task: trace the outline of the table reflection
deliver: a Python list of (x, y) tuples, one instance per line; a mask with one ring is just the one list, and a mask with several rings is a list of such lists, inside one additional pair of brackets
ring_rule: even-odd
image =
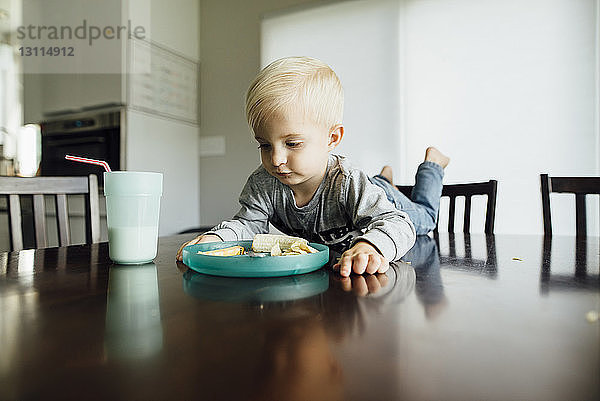
[[(371, 341), (367, 330), (371, 321), (384, 313), (387, 307), (394, 308), (404, 301), (414, 290), (416, 276), (412, 267), (404, 263), (394, 264), (386, 273), (369, 276), (351, 276), (347, 281), (328, 267), (311, 273), (285, 277), (263, 278), (231, 278), (206, 275), (182, 268), (182, 284), (184, 292), (196, 301), (196, 307), (205, 312), (189, 325), (200, 329), (204, 335), (191, 344), (187, 342), (188, 351), (201, 353), (204, 366), (211, 366), (211, 377), (226, 376), (243, 387), (247, 373), (252, 371), (249, 398), (254, 400), (347, 399), (349, 395), (345, 391), (349, 372), (344, 372), (337, 350), (349, 341)], [(244, 360), (247, 372), (238, 376), (234, 367), (228, 363), (234, 355)], [(368, 285), (366, 293), (359, 289), (367, 279), (377, 280), (379, 286)], [(214, 308), (228, 310), (227, 314), (213, 314)], [(234, 334), (238, 341), (234, 344), (228, 341)], [(219, 398), (226, 399), (221, 389)]]
[[(575, 290), (584, 289), (596, 291), (600, 288), (600, 274), (595, 274), (587, 270), (591, 264), (588, 258), (588, 242), (585, 238), (567, 237), (554, 237), (544, 236), (543, 241), (541, 260), (540, 285), (540, 293), (547, 296), (551, 289), (560, 290)], [(552, 273), (553, 256), (552, 252), (553, 244), (563, 249), (571, 247), (573, 250), (571, 255), (554, 255), (557, 260), (554, 260), (555, 268), (557, 264), (563, 271), (559, 273), (556, 272)], [(565, 267), (571, 273), (564, 273)], [(596, 252), (595, 254), (600, 258), (600, 253)]]
[[(470, 233), (448, 233), (444, 235), (438, 233), (434, 238), (438, 246), (438, 251), (442, 265), (448, 268), (477, 273), (495, 279), (498, 273), (498, 266), (496, 252), (496, 240), (494, 234), (487, 234), (483, 236), (485, 240), (484, 244), (478, 243), (473, 246), (472, 241), (472, 237)], [(447, 252), (442, 252), (442, 248), (447, 249)], [(481, 235), (475, 236), (479, 239)], [(463, 256), (458, 256), (460, 252)], [(423, 238), (429, 238), (424, 235)], [(459, 246), (462, 241), (462, 247)]]
[(317, 295), (327, 290), (329, 286), (329, 277), (326, 271), (322, 269), (310, 273), (283, 277), (261, 278), (243, 278), (214, 276), (195, 272), (189, 268), (183, 275), (183, 288), (186, 293), (195, 297), (208, 300), (231, 302), (246, 302), (262, 304), (266, 302), (291, 301)]
[(390, 268), (383, 274), (368, 274), (360, 275), (352, 274), (348, 277), (343, 277), (336, 273), (332, 275), (335, 280), (337, 286), (347, 292), (351, 292), (360, 297), (368, 297), (369, 301), (375, 298), (385, 298), (385, 303), (399, 303), (411, 293), (415, 284), (415, 273), (413, 267), (402, 261), (390, 263)]
[(135, 266), (114, 265), (110, 267), (106, 313), (105, 348), (108, 359), (142, 359), (154, 355), (160, 351), (163, 344), (156, 265), (152, 263)]
[(415, 244), (411, 250), (404, 256), (403, 260), (409, 261), (415, 270), (416, 276), (416, 294), (419, 301), (423, 306), (425, 311), (425, 315), (427, 319), (432, 319), (436, 317), (447, 307), (448, 301), (444, 292), (444, 288), (440, 271), (440, 258), (437, 243), (433, 238), (426, 236), (418, 236)]
[[(30, 334), (27, 329), (38, 317), (39, 300), (38, 294), (33, 285), (34, 251), (21, 251), (20, 256), (16, 264), (16, 272), (14, 266), (9, 270), (18, 277), (14, 286), (5, 288), (0, 293), (0, 335), (0, 355), (0, 377), (11, 377), (15, 364), (19, 363), (19, 351), (25, 347)], [(4, 275), (8, 270), (8, 256), (4, 252), (0, 257), (0, 270)]]
[(416, 274), (416, 296), (424, 308), (426, 319), (433, 319), (440, 315), (448, 306), (449, 301), (445, 294), (441, 272), (441, 268), (477, 274), (492, 279), (497, 279), (498, 268), (495, 239), (494, 235), (484, 235), (485, 241), (480, 241), (473, 245), (470, 233), (449, 233), (445, 235), (438, 234), (433, 237), (425, 236), (418, 236), (414, 246), (402, 259), (414, 267)]
[[(148, 266), (114, 266), (110, 260), (106, 243), (0, 254), (0, 399), (204, 399), (215, 400), (270, 399), (345, 399), (349, 400), (446, 399), (534, 399), (539, 400), (598, 399), (600, 325), (585, 320), (588, 312), (598, 308), (599, 245), (597, 237), (577, 246), (574, 237), (554, 237), (545, 250), (542, 236), (456, 234), (453, 238), (441, 232), (438, 238), (421, 237), (402, 263), (394, 263), (385, 274), (341, 277), (328, 266), (315, 274), (279, 280), (230, 282), (186, 274), (187, 267), (174, 261), (174, 251), (190, 237), (179, 236), (160, 238), (157, 258)], [(541, 293), (540, 283), (549, 290)]]
[(275, 320), (268, 324), (263, 336), (263, 345), (258, 360), (257, 370), (259, 373), (255, 389), (250, 396), (250, 400), (344, 400), (343, 375), (341, 365), (334, 355), (330, 337), (322, 318), (317, 315), (296, 318), (291, 321), (282, 322)]
[[(306, 274), (268, 278), (237, 278), (206, 275), (181, 267), (183, 292), (194, 300), (195, 309), (202, 312), (189, 321), (187, 329), (202, 333), (192, 341), (185, 341), (186, 351), (198, 355), (199, 368), (213, 379), (204, 383), (202, 390), (207, 399), (227, 399), (240, 398), (234, 394), (245, 393), (244, 399), (263, 400), (344, 399), (342, 368), (333, 351), (334, 345), (341, 335), (347, 334), (347, 321), (354, 322), (358, 310), (356, 302), (340, 302), (339, 296), (353, 298), (352, 294), (335, 287), (330, 270), (322, 269)], [(176, 341), (171, 335), (184, 336), (183, 332), (166, 332), (168, 342)], [(229, 312), (214, 314), (215, 309)]]

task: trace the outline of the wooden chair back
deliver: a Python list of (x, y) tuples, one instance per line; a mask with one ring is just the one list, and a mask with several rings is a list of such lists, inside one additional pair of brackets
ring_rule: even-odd
[(586, 220), (586, 195), (591, 194), (600, 194), (600, 177), (549, 177), (548, 174), (540, 174), (543, 218), (544, 232), (545, 236), (552, 236), (552, 227), (550, 203), (550, 193), (571, 193), (575, 195), (576, 215), (576, 237), (587, 237)]
[[(448, 232), (453, 233), (455, 224), (456, 202), (456, 198), (461, 196), (465, 197), (464, 213), (463, 218), (463, 233), (470, 233), (471, 207), (472, 196), (477, 195), (487, 195), (487, 201), (484, 233), (488, 234), (493, 234), (494, 228), (497, 191), (497, 180), (490, 180), (486, 182), (455, 184), (444, 185), (441, 197), (450, 197), (449, 207), (448, 228)], [(410, 198), (413, 186), (406, 186), (398, 185), (397, 188)], [(438, 233), (438, 227), (436, 226), (434, 233)]]
[(85, 211), (86, 243), (95, 243), (100, 242), (100, 224), (98, 186), (96, 175), (92, 174), (87, 177), (34, 177), (30, 178), (14, 177), (0, 177), (0, 195), (8, 196), (9, 231), (11, 250), (19, 250), (23, 249), (22, 215), (20, 197), (25, 195), (33, 197), (33, 212), (35, 244), (36, 248), (43, 248), (48, 246), (46, 231), (46, 208), (43, 195), (55, 196), (59, 246), (71, 245), (71, 241), (67, 199), (67, 195), (83, 194), (85, 199)]

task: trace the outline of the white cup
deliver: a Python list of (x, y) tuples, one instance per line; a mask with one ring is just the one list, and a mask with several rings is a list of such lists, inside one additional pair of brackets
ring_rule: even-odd
[(157, 251), (160, 203), (163, 177), (161, 173), (117, 171), (104, 173), (104, 192), (106, 200), (107, 221), (110, 259), (119, 264), (142, 264), (150, 262), (156, 257)]

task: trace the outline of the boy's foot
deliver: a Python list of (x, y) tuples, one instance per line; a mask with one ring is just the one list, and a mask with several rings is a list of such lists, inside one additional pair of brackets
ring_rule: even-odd
[(391, 166), (386, 165), (386, 166), (383, 167), (379, 175), (383, 177), (391, 184), (393, 184), (393, 177), (392, 170)]
[(450, 158), (441, 153), (439, 150), (434, 147), (428, 147), (426, 150), (425, 161), (428, 161), (436, 163), (440, 165), (444, 168), (449, 164), (450, 160)]

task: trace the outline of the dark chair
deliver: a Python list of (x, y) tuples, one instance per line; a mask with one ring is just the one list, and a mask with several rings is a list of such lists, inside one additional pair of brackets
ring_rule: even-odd
[(67, 195), (85, 194), (85, 209), (86, 243), (95, 243), (100, 242), (100, 224), (98, 186), (96, 175), (92, 174), (87, 177), (35, 177), (31, 178), (9, 177), (0, 177), (0, 195), (6, 195), (8, 199), (9, 232), (11, 248), (13, 251), (23, 249), (23, 238), (21, 200), (21, 196), (31, 196), (33, 200), (33, 213), (35, 244), (35, 248), (44, 248), (48, 246), (46, 231), (46, 209), (43, 195), (50, 195), (55, 196), (56, 212), (56, 217), (58, 228), (59, 246), (71, 245), (67, 199)]
[[(457, 197), (461, 196), (465, 196), (465, 201), (463, 221), (463, 233), (470, 233), (471, 199), (473, 195), (487, 195), (487, 203), (485, 225), (484, 233), (489, 234), (493, 234), (494, 229), (497, 189), (497, 180), (491, 180), (487, 182), (456, 184), (443, 185), (442, 197), (450, 197), (449, 207), (448, 232), (454, 232), (455, 209), (456, 207), (455, 202)], [(397, 185), (398, 189), (410, 198), (413, 186), (407, 186)], [(434, 233), (438, 233), (438, 227), (436, 226)]]
[(587, 237), (586, 222), (586, 202), (585, 200), (586, 194), (600, 194), (600, 177), (550, 177), (546, 174), (540, 174), (543, 216), (544, 232), (545, 236), (552, 236), (552, 228), (550, 202), (550, 193), (571, 193), (575, 195), (576, 213), (576, 237)]

